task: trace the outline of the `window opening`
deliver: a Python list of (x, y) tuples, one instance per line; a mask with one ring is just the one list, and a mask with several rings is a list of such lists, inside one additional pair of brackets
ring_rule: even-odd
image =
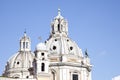
[(70, 39), (67, 39), (67, 43), (69, 40)]
[(54, 27), (52, 27), (52, 31), (54, 32)]
[(57, 49), (56, 48), (56, 46), (53, 46), (53, 50)]
[(58, 24), (58, 31), (60, 31), (60, 24)]
[(19, 62), (16, 63), (19, 64)]
[(26, 48), (28, 48), (28, 42), (26, 42)]
[(18, 78), (20, 77), (16, 77), (14, 78)]
[(54, 40), (57, 41), (57, 39)]
[(41, 53), (41, 56), (44, 56), (44, 53)]
[(35, 53), (35, 57), (37, 57), (37, 53)]
[(25, 42), (23, 42), (23, 48), (25, 48)]
[(73, 47), (71, 45), (70, 50), (73, 50)]
[(29, 78), (29, 76), (26, 76), (26, 78)]
[(43, 62), (41, 65), (41, 71), (45, 71), (45, 64)]
[(45, 60), (45, 58), (42, 58), (42, 60)]
[(78, 80), (78, 74), (73, 74), (73, 79), (71, 80)]

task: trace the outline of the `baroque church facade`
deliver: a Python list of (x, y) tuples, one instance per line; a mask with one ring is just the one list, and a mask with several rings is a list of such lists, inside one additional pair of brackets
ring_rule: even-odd
[(90, 60), (86, 50), (85, 55), (83, 55), (82, 51), (78, 46), (73, 40), (69, 38), (68, 33), (68, 23), (66, 19), (63, 19), (65, 18), (61, 16), (60, 10), (58, 10), (58, 14), (53, 20), (51, 23), (51, 30), (49, 38), (43, 43), (38, 43), (38, 45), (36, 47), (34, 52), (31, 51), (31, 41), (29, 37), (28, 37), (26, 33), (24, 33), (24, 35), (20, 40), (20, 47), (17, 53), (10, 58), (7, 62), (2, 77), (0, 77), (0, 80), (91, 80), (91, 71), (92, 65), (90, 64)]

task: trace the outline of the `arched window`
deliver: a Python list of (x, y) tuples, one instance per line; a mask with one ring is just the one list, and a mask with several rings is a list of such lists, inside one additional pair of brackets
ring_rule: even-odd
[(43, 62), (41, 65), (41, 71), (45, 71), (45, 64)]
[(23, 42), (23, 48), (25, 48), (25, 42)]
[(58, 31), (60, 31), (60, 24), (58, 24)]
[(26, 48), (28, 48), (28, 42), (26, 42)]
[(54, 27), (52, 27), (52, 32), (54, 32)]

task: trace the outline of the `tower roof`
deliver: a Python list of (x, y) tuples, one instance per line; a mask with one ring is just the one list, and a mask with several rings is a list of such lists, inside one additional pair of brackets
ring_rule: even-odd
[(58, 15), (54, 18), (57, 19), (63, 19), (65, 17), (61, 16), (61, 11), (62, 10), (58, 9)]
[(30, 39), (27, 35), (27, 34), (25, 30), (23, 37), (19, 40), (22, 41), (29, 40), (30, 42)]

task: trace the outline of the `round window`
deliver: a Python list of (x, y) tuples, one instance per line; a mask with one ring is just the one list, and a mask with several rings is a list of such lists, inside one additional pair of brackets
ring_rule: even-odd
[(44, 56), (44, 53), (41, 53), (41, 56)]
[(70, 50), (73, 50), (73, 47), (71, 45)]
[(57, 39), (54, 40), (57, 41)]
[(67, 43), (69, 40), (70, 39), (67, 39)]
[(53, 50), (56, 50), (56, 46), (53, 46)]
[(26, 76), (26, 78), (29, 78), (29, 76)]
[(19, 62), (16, 63), (19, 64)]

